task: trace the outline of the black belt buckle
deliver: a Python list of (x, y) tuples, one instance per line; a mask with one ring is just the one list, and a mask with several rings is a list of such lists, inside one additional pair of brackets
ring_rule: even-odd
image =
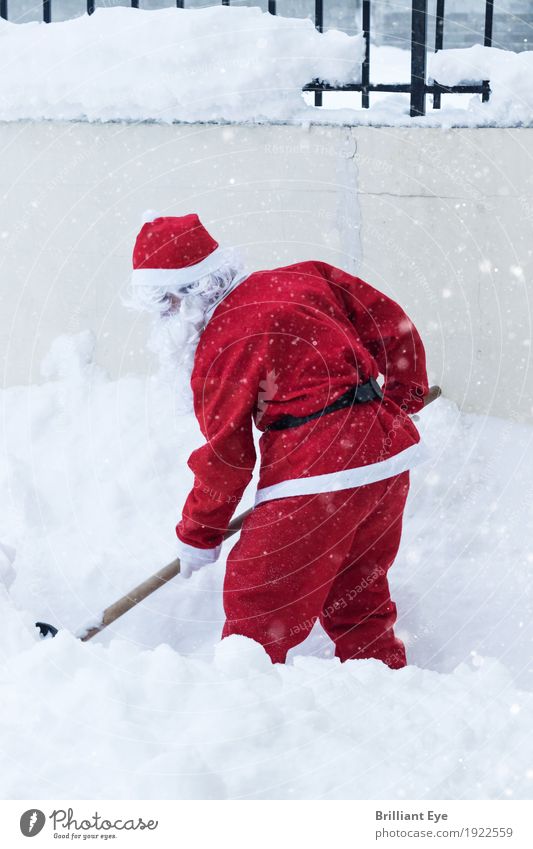
[(383, 400), (384, 396), (380, 386), (377, 381), (374, 377), (370, 377), (368, 381), (374, 391), (376, 396), (379, 400)]
[(354, 389), (352, 399), (353, 397), (352, 403), (367, 403), (377, 399), (382, 400), (383, 398), (383, 394), (379, 385), (376, 379), (370, 376), (365, 383), (358, 384)]
[(372, 376), (364, 384), (360, 384), (349, 390), (334, 402), (320, 410), (301, 417), (297, 417), (287, 414), (281, 417), (266, 427), (265, 431), (281, 430), (296, 427), (315, 419), (319, 418), (326, 414), (357, 404), (370, 402), (376, 399), (382, 400), (384, 396), (378, 383)]

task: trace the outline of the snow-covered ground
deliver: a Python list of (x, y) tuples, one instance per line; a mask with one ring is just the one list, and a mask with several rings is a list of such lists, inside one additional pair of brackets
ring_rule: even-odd
[[(428, 96), (426, 117), (410, 118), (408, 94), (371, 93), (371, 109), (361, 110), (361, 94), (346, 92), (324, 95), (324, 108), (313, 108), (313, 94), (302, 94), (302, 87), (316, 78), (332, 83), (359, 82), (364, 48), (361, 34), (351, 36), (333, 29), (320, 35), (309, 19), (267, 15), (256, 7), (212, 7), (201, 9), (168, 8), (150, 11), (122, 7), (97, 9), (94, 15), (51, 24), (36, 23), (17, 24), (0, 20), (0, 73), (10, 83), (0, 88), (0, 120), (40, 119), (107, 121), (218, 122), (270, 122), (428, 126), (528, 126), (533, 124), (533, 52), (514, 52), (480, 46), (428, 53), (428, 73), (445, 85), (490, 79), (492, 91), (489, 103), (481, 103), (481, 95), (443, 95), (441, 110), (433, 110)], [(410, 80), (410, 53), (406, 50), (376, 45), (371, 46), (371, 81), (402, 83)]]
[[(422, 413), (418, 425), (434, 455), (429, 463), (414, 470), (402, 546), (391, 576), (400, 614), (399, 631), (408, 644), (409, 668), (393, 672), (376, 661), (336, 662), (325, 634), (316, 631), (294, 652), (288, 666), (273, 666), (259, 645), (237, 636), (220, 643), (222, 562), (186, 580), (175, 579), (91, 643), (82, 644), (70, 633), (174, 556), (174, 526), (191, 480), (185, 459), (201, 437), (192, 416), (177, 412), (174, 388), (158, 378), (127, 376), (112, 382), (92, 362), (92, 339), (89, 333), (56, 341), (47, 359), (44, 384), (1, 391), (0, 535), (2, 659), (0, 678), (2, 711), (0, 797), (12, 798), (532, 798), (533, 678), (531, 668), (533, 593), (533, 427), (461, 412), (450, 400), (440, 399)], [(32, 624), (39, 618), (62, 627), (55, 640), (41, 640)], [(252, 485), (241, 508), (253, 503)]]

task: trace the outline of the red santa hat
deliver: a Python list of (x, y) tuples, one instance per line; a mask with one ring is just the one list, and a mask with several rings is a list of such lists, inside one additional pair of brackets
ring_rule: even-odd
[(148, 214), (136, 240), (133, 253), (133, 267), (132, 282), (133, 286), (144, 286), (162, 289), (167, 291), (179, 289), (217, 270), (223, 261), (223, 251), (203, 226), (196, 213), (178, 217), (160, 216), (147, 220)]

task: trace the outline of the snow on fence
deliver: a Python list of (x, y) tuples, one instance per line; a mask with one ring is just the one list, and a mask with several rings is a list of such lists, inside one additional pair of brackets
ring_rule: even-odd
[(0, 343), (4, 386), (39, 381), (41, 364), (55, 336), (92, 330), (97, 338), (96, 359), (114, 378), (125, 373), (147, 373), (155, 364), (146, 348), (146, 318), (127, 312), (120, 302), (120, 292), (129, 279), (132, 247), (142, 212), (149, 207), (168, 215), (196, 211), (221, 243), (239, 245), (251, 267), (272, 267), (315, 257), (356, 272), (403, 304), (419, 327), (427, 347), (431, 382), (440, 383), (447, 395), (465, 409), (531, 421), (531, 345), (533, 321), (529, 285), (533, 272), (531, 233), (533, 217), (533, 182), (526, 177), (533, 154), (533, 129), (485, 128), (475, 129), (261, 125), (240, 126), (53, 122), (0, 122), (3, 169), (0, 210), (1, 266)]
[[(411, 0), (410, 63), (410, 81), (406, 83), (398, 82), (372, 82), (371, 55), (370, 46), (371, 40), (372, 0), (361, 0), (361, 26), (364, 42), (364, 51), (359, 72), (348, 82), (328, 80), (316, 77), (303, 86), (304, 91), (314, 92), (315, 106), (321, 106), (323, 92), (360, 92), (362, 108), (370, 108), (370, 92), (408, 93), (410, 97), (410, 117), (426, 115), (426, 94), (433, 94), (433, 109), (440, 109), (442, 93), (481, 93), (483, 102), (488, 102), (490, 95), (489, 79), (446, 85), (435, 80), (427, 80), (428, 23), (431, 18), (435, 32), (434, 51), (442, 50), (445, 24), (445, 0), (436, 0), (435, 15), (428, 13), (428, 0)], [(494, 0), (485, 0), (485, 13), (483, 43), (485, 47), (492, 47)], [(324, 0), (315, 0), (314, 22), (317, 30), (321, 33), (325, 32)], [(42, 18), (45, 23), (52, 23), (53, 9), (53, 0), (42, 0)], [(8, 21), (9, 9), (9, 0), (0, 0), (0, 17)], [(92, 15), (96, 10), (96, 0), (86, 0), (87, 15)], [(267, 0), (270, 15), (278, 15), (276, 0)], [(186, 0), (176, 0), (176, 6), (181, 10), (187, 5)], [(343, 30), (342, 17), (334, 24), (338, 30)], [(131, 0), (131, 8), (139, 9), (139, 0)], [(230, 7), (230, 0), (221, 0), (223, 6)]]

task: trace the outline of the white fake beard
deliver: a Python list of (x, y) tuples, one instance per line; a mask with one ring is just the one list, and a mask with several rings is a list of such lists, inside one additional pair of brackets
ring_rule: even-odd
[[(227, 262), (215, 272), (200, 279), (193, 284), (190, 292), (182, 297), (179, 312), (172, 312), (168, 315), (158, 313), (153, 323), (151, 333), (148, 340), (148, 348), (159, 357), (159, 377), (172, 386), (174, 397), (180, 412), (191, 412), (193, 408), (193, 398), (190, 380), (194, 364), (194, 357), (200, 336), (215, 308), (223, 297), (246, 277), (243, 264), (238, 255), (233, 249), (227, 249)], [(127, 303), (137, 309), (146, 308), (146, 301), (139, 297), (139, 293), (134, 290), (130, 293)], [(156, 299), (153, 292), (148, 300), (150, 310), (157, 309), (160, 303), (159, 296), (164, 293), (156, 293)]]
[(205, 323), (201, 300), (193, 295), (183, 299), (179, 312), (158, 316), (154, 321), (147, 345), (150, 350), (157, 355), (159, 362), (159, 378), (171, 384), (176, 402), (180, 411), (189, 413), (193, 408), (193, 396), (190, 382), (196, 349)]

